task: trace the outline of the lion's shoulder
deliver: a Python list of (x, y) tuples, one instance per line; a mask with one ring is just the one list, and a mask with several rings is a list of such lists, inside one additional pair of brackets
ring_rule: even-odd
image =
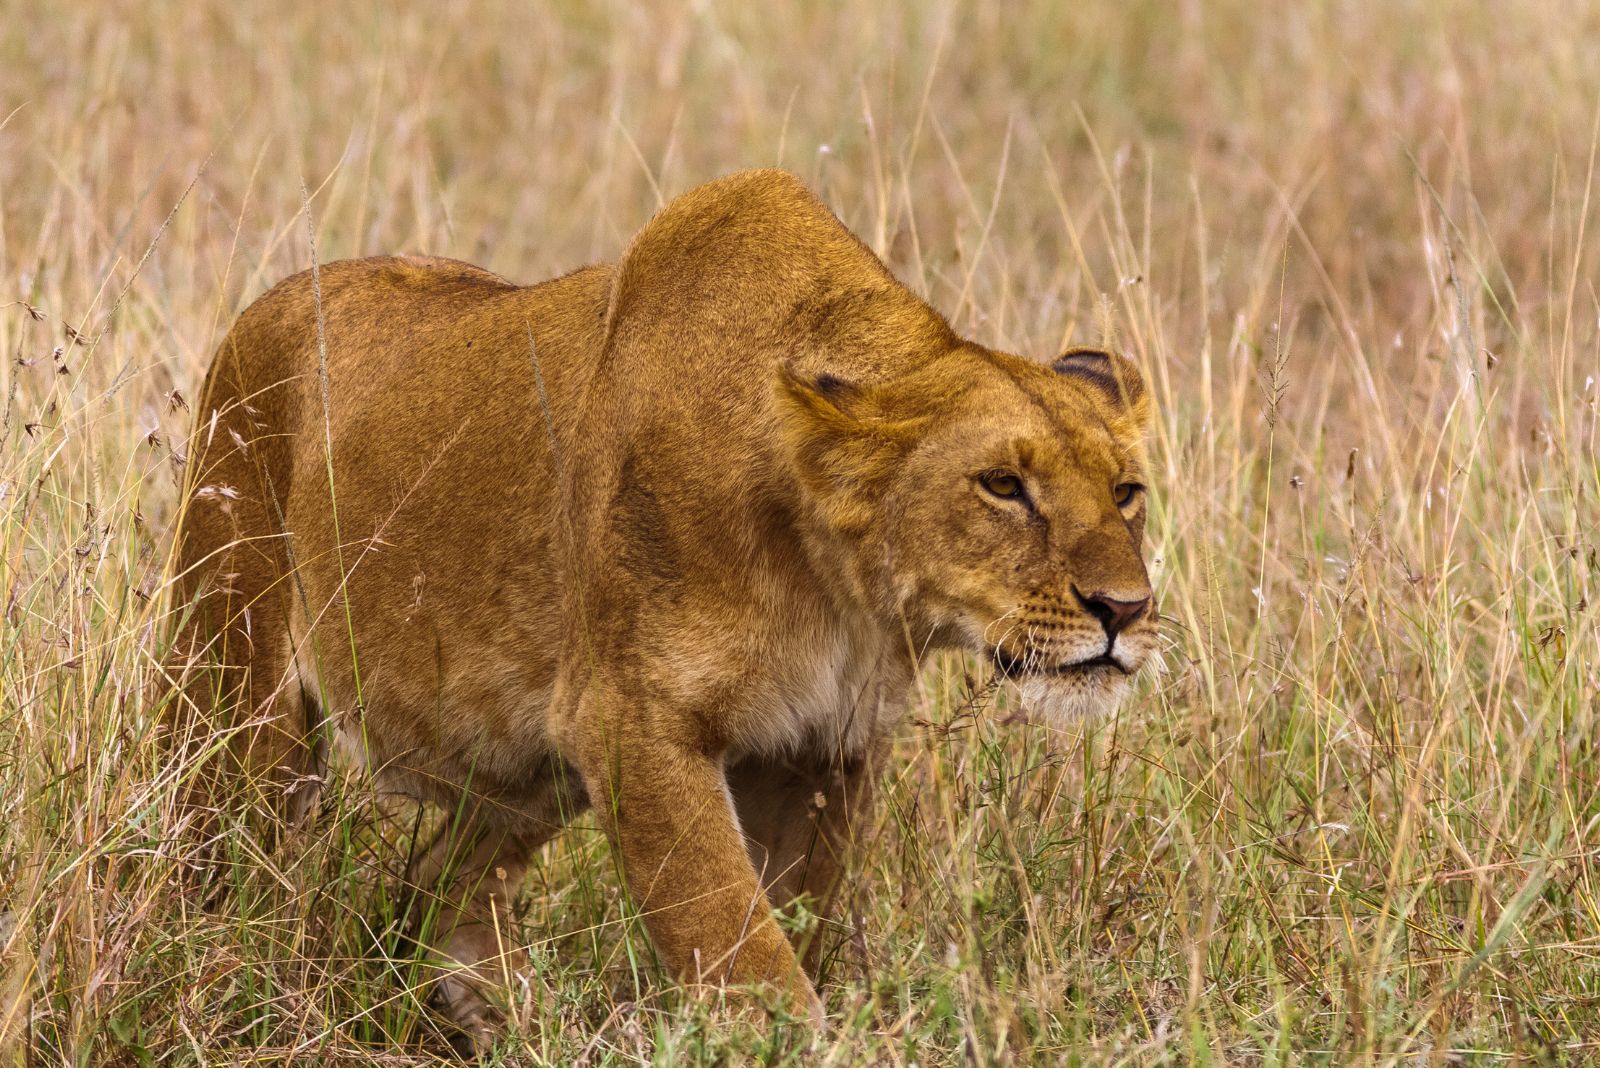
[(775, 329), (794, 308), (841, 291), (902, 288), (873, 252), (846, 228), (839, 218), (794, 175), (776, 169), (740, 172), (703, 184), (675, 198), (638, 233), (620, 260), (608, 314), (608, 337), (664, 333), (702, 324), (725, 335), (731, 330)]

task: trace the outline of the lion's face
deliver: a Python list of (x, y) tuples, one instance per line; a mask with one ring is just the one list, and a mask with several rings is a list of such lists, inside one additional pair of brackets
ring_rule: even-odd
[(922, 406), (939, 387), (923, 381), (908, 392), (921, 402), (884, 395), (854, 407), (876, 413), (857, 422), (856, 451), (832, 459), (877, 457), (848, 474), (877, 487), (868, 493), (840, 495), (853, 503), (891, 594), (895, 611), (909, 623), (913, 638), (977, 651), (1020, 687), (1029, 710), (1059, 720), (1114, 708), (1156, 648), (1156, 613), (1142, 552), (1146, 508), (1143, 385), (1128, 361), (1095, 350), (1073, 350), (1049, 366), (998, 353), (963, 362), (963, 380), (947, 382), (935, 414), (893, 419), (897, 405)]

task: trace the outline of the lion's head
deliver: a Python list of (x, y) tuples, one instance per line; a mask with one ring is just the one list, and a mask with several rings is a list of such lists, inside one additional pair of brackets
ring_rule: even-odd
[(1111, 710), (1156, 649), (1156, 613), (1142, 552), (1146, 510), (1144, 427), (1148, 407), (1142, 378), (1130, 360), (1098, 349), (1072, 349), (1049, 365), (955, 341), (946, 351), (905, 375), (863, 387), (826, 374), (807, 377), (789, 369), (782, 378), (791, 453), (814, 505), (850, 557), (855, 590), (904, 622), (911, 643), (965, 647), (989, 659), (1001, 673), (1021, 686), (1027, 708), (1055, 719)]

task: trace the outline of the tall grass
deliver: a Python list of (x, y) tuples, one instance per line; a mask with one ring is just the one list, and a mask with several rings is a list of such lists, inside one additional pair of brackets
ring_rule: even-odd
[(603, 840), (582, 820), (541, 854), (513, 931), (530, 946), (504, 1063), (1571, 1063), (1600, 1058), (1600, 754), (1597, 750), (1600, 334), (1595, 191), (1600, 19), (1593, 8), (1520, 0), (1378, 4), (740, 5), (476, 3), (469, 12), (253, 1), (207, 7), (73, 4), (48, 12), (0, 1), (0, 848), (0, 1050), (14, 1064), (433, 1063), (449, 1046), (399, 922), (397, 882), (414, 825), (345, 771), (312, 828), (275, 846), (230, 834), (234, 892), (209, 911), (178, 891), (189, 860), (175, 832), (177, 779), (156, 749), (171, 529), (192, 397), (231, 317), (276, 278), (308, 265), (307, 209), (320, 258), (404, 250), (456, 255), (528, 282), (616, 253), (664, 198), (718, 172), (775, 162), (799, 171), (916, 288), (979, 340), (1045, 358), (1070, 341), (1114, 340), (1147, 367), (1158, 401), (1150, 552), (1169, 635), (1168, 671), (1116, 719), (1056, 733), (1020, 721), (957, 661), (935, 664), (918, 690), (849, 915), (856, 929), (824, 987), (836, 1027), (818, 1046), (717, 1021), (676, 997), (620, 903)]

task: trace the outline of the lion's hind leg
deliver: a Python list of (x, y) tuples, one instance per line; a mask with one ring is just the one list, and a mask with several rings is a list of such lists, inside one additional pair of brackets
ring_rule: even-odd
[(512, 913), (514, 895), (537, 850), (560, 830), (564, 814), (553, 803), (545, 813), (509, 812), (485, 800), (468, 798), (444, 820), (431, 841), (406, 868), (409, 923), (435, 965), (425, 974), (431, 1000), (458, 1026), (474, 1049), (488, 1050), (505, 1021), (503, 997), (526, 960)]
[(293, 659), (284, 585), (290, 582), (282, 536), (246, 538), (246, 531), (270, 528), (264, 503), (244, 497), (219, 502), (202, 496), (191, 500), (184, 521), (174, 611), (182, 622), (169, 655), (170, 672), (178, 686), (170, 697), (166, 719), (170, 747), (179, 758), (174, 772), (180, 779), (180, 806), (203, 836), (210, 837), (221, 826), (221, 813), (237, 804), (264, 814), (262, 832), (271, 839), (280, 820), (301, 820), (314, 804), (320, 764), (315, 706), (303, 693)]

